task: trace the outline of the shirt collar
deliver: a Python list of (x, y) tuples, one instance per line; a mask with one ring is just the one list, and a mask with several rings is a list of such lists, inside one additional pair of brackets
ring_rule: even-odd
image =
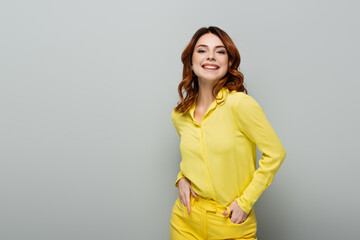
[[(228, 95), (229, 91), (226, 87), (222, 87), (219, 91), (216, 96), (219, 100), (214, 99), (214, 100), (208, 108), (206, 112), (203, 117), (204, 120), (206, 116), (206, 115), (216, 108), (219, 104), (221, 104), (225, 102)], [(197, 122), (194, 117), (194, 115), (198, 93), (196, 93), (195, 100), (193, 104), (190, 108), (189, 111), (191, 118), (192, 116), (193, 121), (197, 123)]]

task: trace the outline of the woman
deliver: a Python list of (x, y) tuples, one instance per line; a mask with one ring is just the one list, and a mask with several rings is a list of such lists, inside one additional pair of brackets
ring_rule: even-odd
[[(286, 152), (275, 132), (266, 118), (262, 109), (254, 98), (248, 95), (243, 83), (243, 74), (237, 70), (241, 62), (239, 52), (230, 37), (220, 28), (212, 26), (208, 28), (200, 28), (194, 35), (182, 54), (183, 70), (183, 79), (179, 85), (178, 90), (181, 100), (171, 113), (171, 117), (180, 139), (180, 148), (182, 159), (180, 165), (180, 170), (175, 185), (179, 191), (179, 195), (173, 207), (170, 222), (170, 239), (178, 240), (183, 239), (256, 239), (257, 223), (253, 205), (263, 192), (271, 183), (276, 173), (286, 156)], [(259, 162), (259, 166), (256, 170), (256, 145), (263, 154)], [(185, 98), (182, 92), (186, 92)]]

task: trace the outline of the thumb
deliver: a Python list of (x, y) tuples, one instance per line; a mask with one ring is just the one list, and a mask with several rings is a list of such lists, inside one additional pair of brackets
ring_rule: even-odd
[(190, 186), (190, 189), (192, 193), (192, 195), (196, 198), (198, 198), (198, 195), (194, 192), (192, 188)]
[(231, 207), (232, 206), (228, 207), (227, 206), (227, 210), (225, 210), (222, 214), (225, 216), (229, 214), (229, 212), (232, 212), (233, 211)]

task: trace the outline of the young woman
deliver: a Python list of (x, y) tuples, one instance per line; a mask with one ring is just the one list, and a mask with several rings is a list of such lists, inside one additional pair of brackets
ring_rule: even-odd
[[(170, 239), (174, 240), (209, 239), (256, 239), (257, 223), (253, 206), (262, 193), (270, 184), (285, 158), (287, 153), (267, 119), (262, 109), (254, 98), (248, 95), (243, 83), (244, 77), (238, 69), (240, 62), (239, 52), (230, 37), (218, 27), (211, 26), (207, 28), (201, 28), (195, 33), (190, 42), (183, 52), (181, 57), (183, 64), (183, 79), (177, 88), (181, 100), (171, 113), (171, 117), (180, 139), (180, 150), (182, 158), (180, 168), (175, 185), (179, 191), (179, 196), (173, 206), (170, 222)], [(256, 144), (263, 155), (256, 170)]]

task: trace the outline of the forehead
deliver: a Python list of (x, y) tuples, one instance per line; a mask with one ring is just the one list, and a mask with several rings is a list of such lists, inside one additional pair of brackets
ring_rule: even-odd
[(202, 35), (198, 40), (195, 47), (197, 47), (199, 45), (204, 45), (213, 46), (224, 45), (218, 36), (215, 35), (211, 33), (207, 33), (203, 35)]

